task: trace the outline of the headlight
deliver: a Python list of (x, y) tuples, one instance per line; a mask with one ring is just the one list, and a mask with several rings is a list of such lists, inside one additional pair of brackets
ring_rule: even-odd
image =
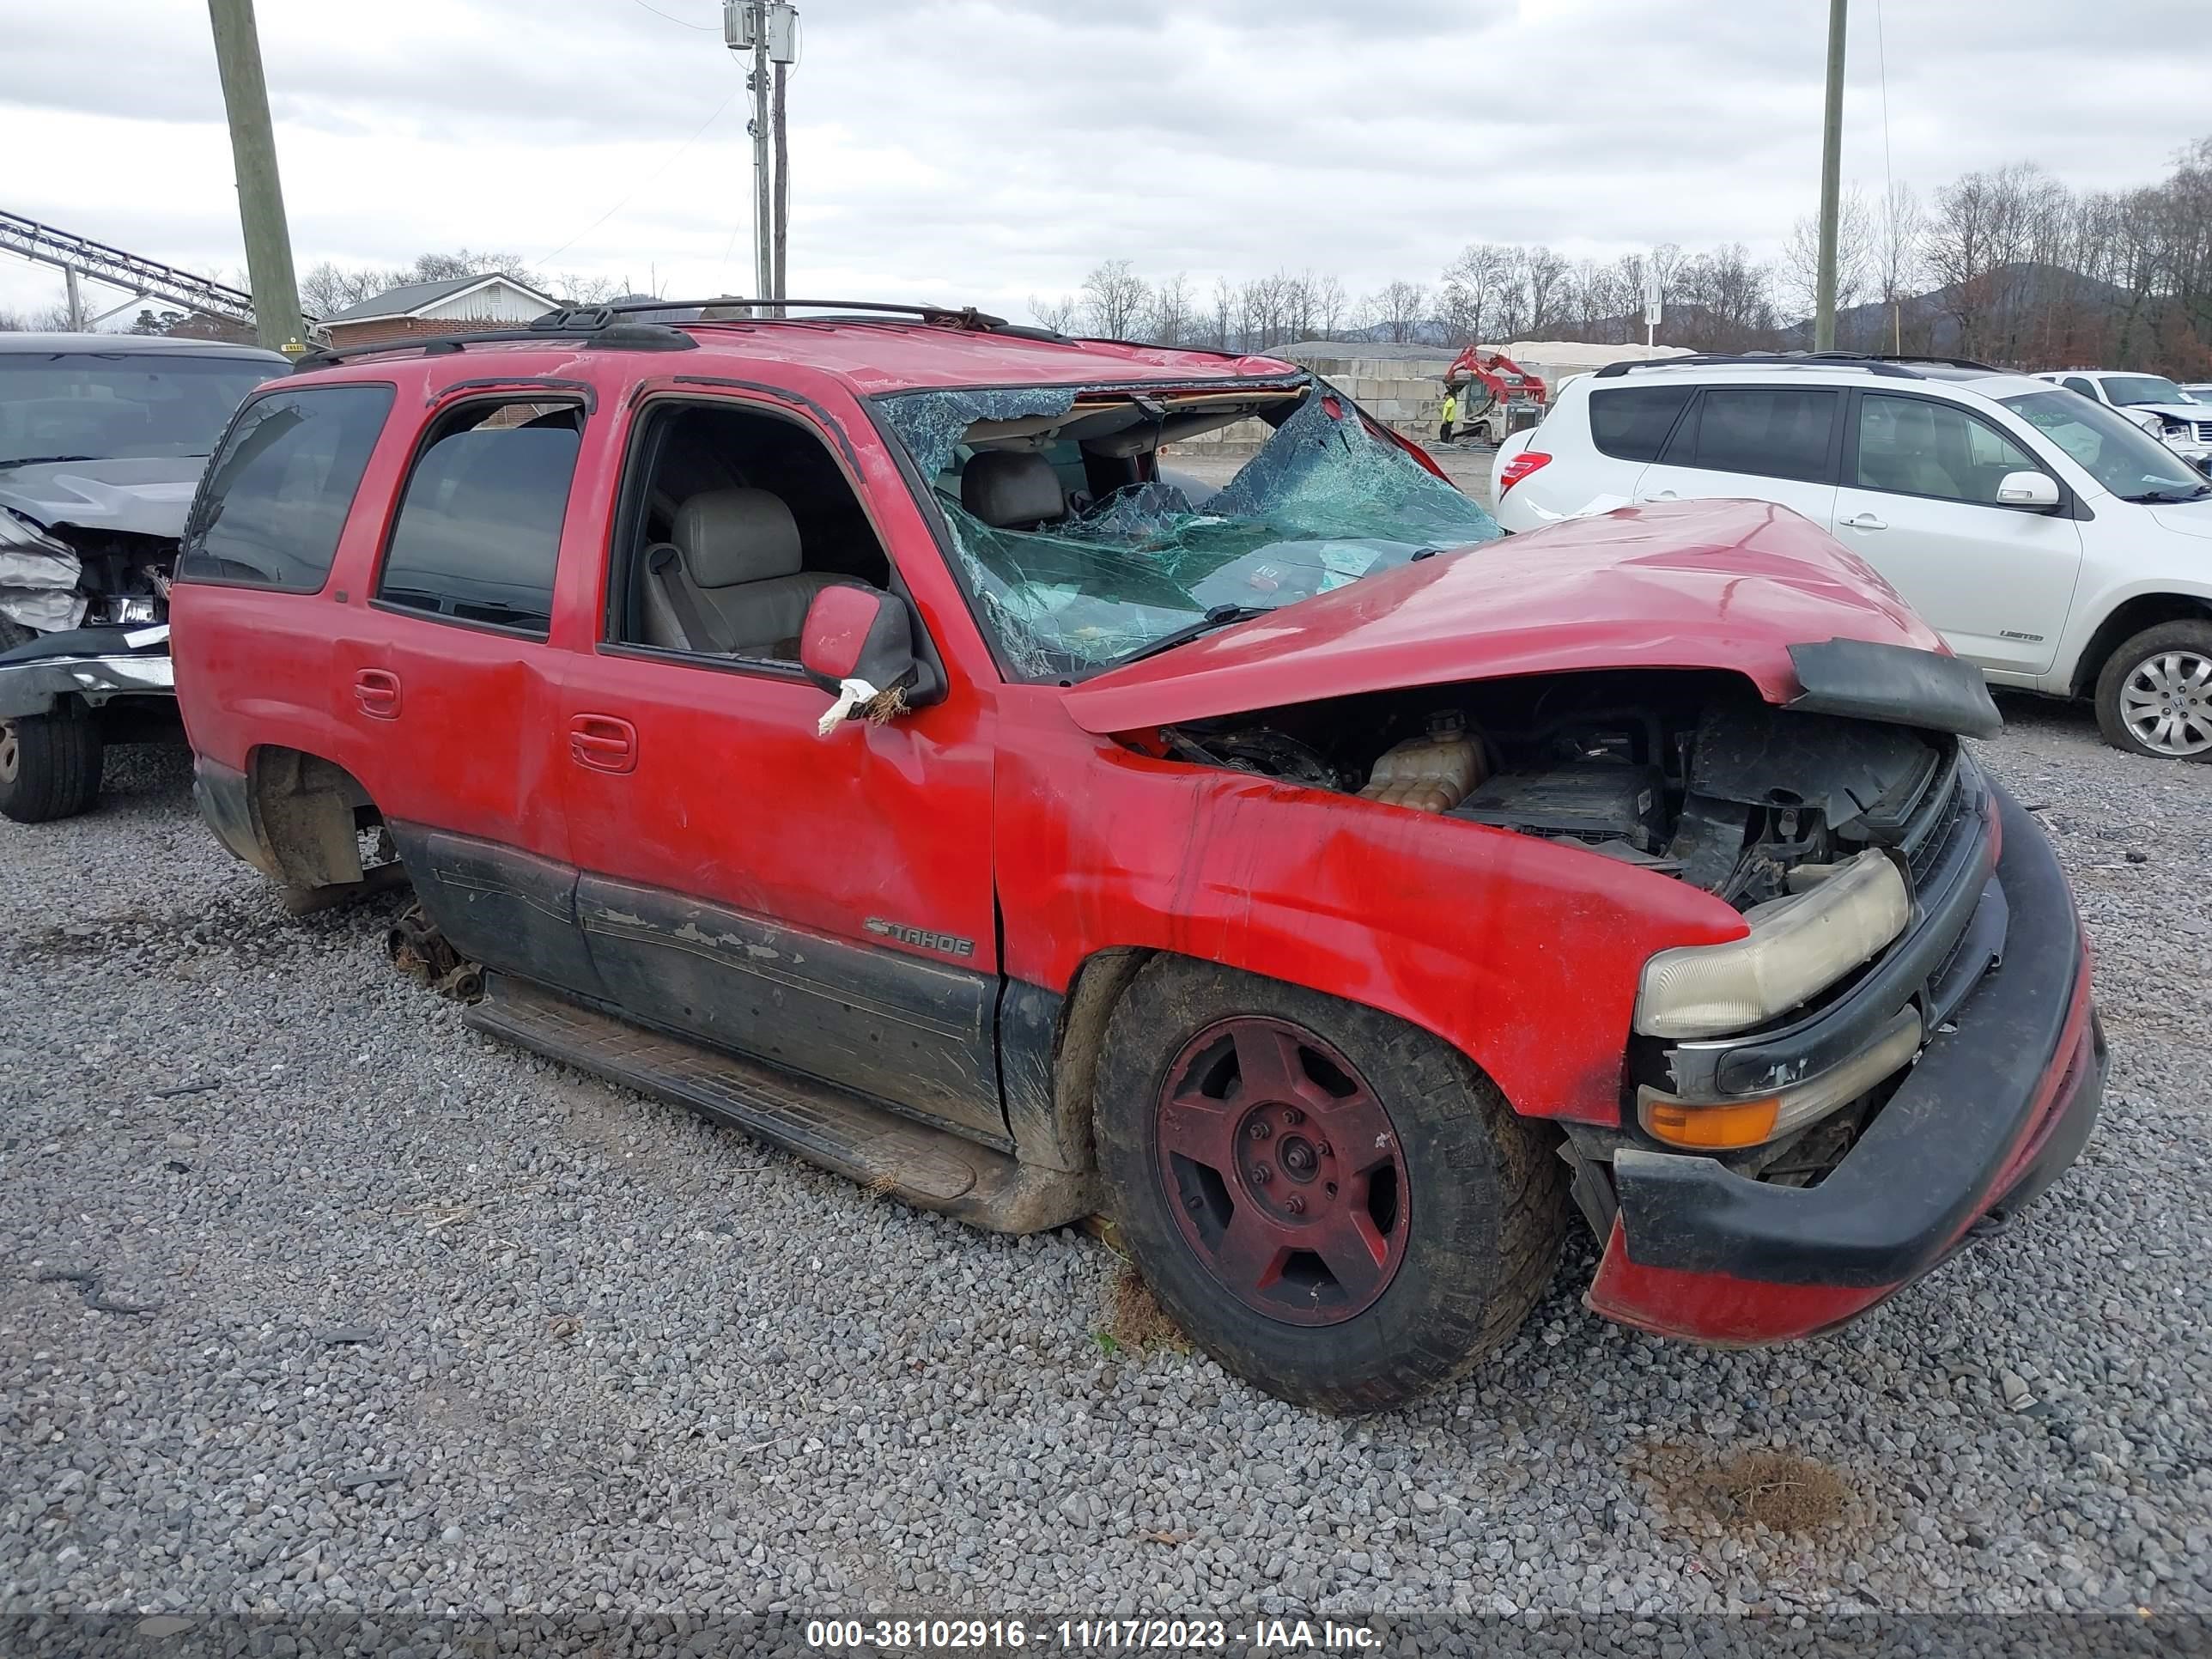
[(1902, 933), (1911, 918), (1911, 897), (1898, 866), (1880, 851), (1869, 849), (1837, 867), (1836, 872), (1809, 890), (1756, 907), (1747, 914), (1752, 930), (1741, 939), (1716, 945), (1672, 948), (1653, 955), (1644, 968), (1634, 1021), (1638, 1032), (1679, 1041), (1748, 1030), (1795, 1006), (1874, 957)]
[(2161, 423), (2164, 434), (2170, 437), (2190, 435), (2191, 424), (2180, 421), (2162, 419)]
[(1647, 1132), (1665, 1144), (1692, 1150), (1734, 1149), (1758, 1146), (1807, 1126), (1869, 1091), (1913, 1060), (1924, 1034), (1917, 1009), (1908, 1007), (1901, 1012), (1869, 1048), (1814, 1079), (1771, 1096), (1707, 1103), (1688, 1101), (1649, 1086), (1638, 1090), (1638, 1116)]

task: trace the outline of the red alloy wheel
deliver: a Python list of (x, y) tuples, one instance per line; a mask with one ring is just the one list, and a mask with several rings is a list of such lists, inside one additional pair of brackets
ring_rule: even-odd
[(1185, 1240), (1222, 1287), (1253, 1310), (1285, 1322), (1317, 1326), (1338, 1323), (1362, 1313), (1382, 1295), (1404, 1260), (1409, 1230), (1407, 1175), (1397, 1132), (1382, 1102), (1341, 1054), (1304, 1028), (1276, 1018), (1252, 1015), (1222, 1019), (1193, 1037), (1168, 1068), (1154, 1115), (1158, 1170)]

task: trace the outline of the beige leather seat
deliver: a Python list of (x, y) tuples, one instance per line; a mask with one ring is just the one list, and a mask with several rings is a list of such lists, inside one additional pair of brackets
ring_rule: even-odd
[(672, 526), (673, 541), (648, 549), (643, 599), (647, 642), (667, 648), (757, 658), (792, 658), (814, 594), (832, 585), (866, 586), (852, 578), (804, 570), (799, 533), (787, 505), (769, 491), (733, 487), (696, 495), (683, 502)]
[(1862, 427), (1859, 473), (1862, 485), (1873, 489), (1957, 500), (1966, 498), (1959, 483), (1936, 457), (1937, 430), (1933, 412), (1916, 403), (1905, 403), (1894, 412), (1887, 440), (1869, 446), (1867, 429)]

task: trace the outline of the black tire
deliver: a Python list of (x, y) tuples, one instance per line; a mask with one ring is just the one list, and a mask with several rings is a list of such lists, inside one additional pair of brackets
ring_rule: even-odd
[[(1478, 1067), (1438, 1038), (1379, 1012), (1304, 988), (1185, 958), (1158, 957), (1134, 980), (1109, 1021), (1094, 1103), (1098, 1158), (1113, 1220), (1160, 1304), (1200, 1348), (1263, 1390), (1301, 1405), (1346, 1414), (1390, 1409), (1450, 1382), (1508, 1340), (1548, 1288), (1570, 1213), (1565, 1174), (1548, 1128), (1521, 1121)], [(1213, 1030), (1258, 1020), (1297, 1028), (1336, 1054), (1389, 1116), (1402, 1162), (1404, 1232), (1395, 1267), (1376, 1299), (1334, 1323), (1292, 1322), (1255, 1308), (1201, 1254), (1171, 1198), (1158, 1111), (1170, 1075)], [(1273, 1142), (1286, 1171), (1291, 1142)], [(1227, 1099), (1241, 1104), (1241, 1076)]]
[(0, 815), (20, 823), (44, 823), (75, 816), (88, 809), (99, 794), (105, 749), (96, 718), (78, 702), (65, 698), (49, 714), (0, 723)]
[[(2212, 684), (2181, 699), (2182, 710), (2190, 717), (2191, 726), (2178, 729), (2178, 735), (2194, 731), (2199, 737), (2163, 748), (2144, 739), (2131, 725), (2125, 701), (2140, 670), (2148, 670), (2161, 656), (2185, 656), (2212, 663), (2212, 621), (2186, 620), (2162, 623), (2137, 634), (2119, 645), (2102, 665), (2093, 698), (2100, 731), (2106, 743), (2125, 751), (2161, 760), (2212, 761)], [(2146, 681), (2135, 686), (2138, 695), (2154, 689)], [(2191, 740), (2198, 742), (2193, 750), (2185, 746)]]

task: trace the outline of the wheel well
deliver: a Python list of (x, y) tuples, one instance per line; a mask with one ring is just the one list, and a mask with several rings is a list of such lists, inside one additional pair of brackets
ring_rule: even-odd
[(1079, 1170), (1093, 1167), (1092, 1140), (1093, 1095), (1106, 1032), (1114, 1008), (1143, 966), (1157, 951), (1131, 947), (1110, 947), (1093, 953), (1080, 963), (1060, 1011), (1053, 1067), (1053, 1132), (1064, 1166)]
[(2090, 696), (2111, 653), (2127, 639), (2150, 628), (2174, 621), (2212, 619), (2212, 605), (2203, 599), (2175, 594), (2148, 594), (2131, 599), (2115, 609), (2098, 627), (2076, 665), (2071, 685), (2072, 695), (2077, 697)]
[(248, 760), (248, 787), (254, 824), (282, 881), (288, 886), (312, 889), (356, 883), (364, 878), (357, 831), (382, 819), (366, 790), (343, 769), (315, 755), (272, 744), (256, 749)]

